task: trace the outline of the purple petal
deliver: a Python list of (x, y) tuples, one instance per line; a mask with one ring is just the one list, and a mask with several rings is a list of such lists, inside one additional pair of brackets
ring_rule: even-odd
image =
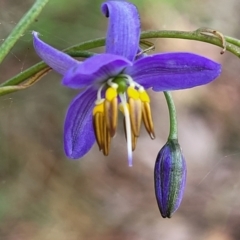
[(167, 91), (172, 90), (185, 89), (206, 84), (210, 82), (220, 75), (221, 71), (221, 65), (211, 60), (201, 56), (195, 54), (189, 53), (165, 53), (163, 54), (158, 54), (146, 57), (136, 61), (132, 67), (128, 67), (125, 71), (125, 73), (130, 75), (134, 80), (146, 88), (152, 87), (154, 91)]
[(102, 4), (102, 11), (105, 16), (110, 18), (107, 35), (106, 42), (106, 52), (109, 53), (118, 55), (123, 56), (132, 61), (133, 61), (137, 53), (139, 45), (140, 35), (140, 19), (137, 8), (133, 4), (123, 1), (108, 1)]
[(63, 85), (73, 88), (80, 88), (88, 86), (96, 82), (102, 82), (107, 80), (117, 75), (123, 71), (127, 67), (133, 64), (125, 58), (120, 56), (109, 54), (100, 54), (87, 59), (81, 64), (76, 67), (70, 69), (65, 75), (62, 81)]
[(64, 130), (64, 146), (66, 155), (70, 158), (75, 159), (83, 157), (91, 148), (95, 142), (95, 138), (92, 121), (92, 112), (97, 95), (97, 90), (93, 90), (92, 88), (88, 88), (88, 89), (80, 93), (71, 103), (68, 110), (65, 121)]
[(32, 32), (33, 36), (33, 43), (35, 50), (39, 56), (43, 61), (57, 72), (63, 75), (72, 67), (80, 63), (80, 62), (74, 59), (65, 53), (56, 49), (45, 43), (41, 40), (38, 37), (38, 33), (34, 31)]

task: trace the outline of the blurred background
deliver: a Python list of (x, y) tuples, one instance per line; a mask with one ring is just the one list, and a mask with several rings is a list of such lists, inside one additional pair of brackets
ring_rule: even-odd
[[(230, 53), (220, 54), (220, 48), (204, 43), (185, 40), (158, 39), (152, 41), (156, 47), (155, 52), (188, 51), (201, 54), (223, 64), (223, 72), (220, 78), (207, 86), (173, 93), (178, 113), (179, 127), (179, 140), (184, 152), (188, 167), (188, 176), (184, 199), (179, 209), (171, 219), (163, 219), (159, 212), (154, 193), (153, 182), (153, 170), (157, 153), (167, 140), (169, 126), (168, 113), (163, 93), (151, 93), (156, 139), (152, 141), (143, 128), (134, 155), (134, 167), (128, 168), (126, 145), (122, 127), (119, 126), (117, 137), (112, 142), (110, 155), (104, 158), (96, 146), (81, 160), (73, 161), (66, 158), (63, 151), (63, 125), (65, 113), (69, 104), (78, 91), (63, 87), (60, 83), (61, 76), (52, 72), (32, 87), (26, 90), (1, 97), (0, 106), (0, 240), (77, 240), (81, 239), (108, 240), (236, 240), (240, 239), (240, 111), (239, 107), (240, 97), (240, 60)], [(40, 60), (33, 50), (31, 33), (32, 29), (41, 33), (41, 38), (58, 49), (62, 49), (86, 40), (105, 36), (107, 21), (100, 12), (101, 0), (51, 0), (40, 15), (17, 43), (0, 67), (0, 81), (2, 82), (28, 68)], [(239, 21), (240, 2), (236, 0), (134, 0), (140, 11), (143, 30), (163, 29), (192, 31), (200, 27), (207, 27), (215, 29), (226, 35), (240, 38)], [(35, 1), (32, 0), (0, 0), (0, 42), (3, 42), (19, 20)]]

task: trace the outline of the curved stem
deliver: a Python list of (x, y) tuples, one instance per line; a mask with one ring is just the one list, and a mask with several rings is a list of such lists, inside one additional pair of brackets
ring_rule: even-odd
[(171, 140), (178, 139), (178, 134), (177, 119), (176, 110), (174, 102), (172, 96), (170, 92), (164, 92), (164, 95), (167, 102), (169, 112), (170, 124), (170, 130), (168, 139)]
[(225, 38), (227, 42), (237, 46), (240, 47), (240, 40), (232, 37), (226, 36), (225, 37)]
[[(7, 86), (16, 85), (23, 82), (40, 71), (49, 67), (43, 62), (43, 61), (38, 63), (24, 71), (16, 75), (10, 79), (0, 84), (0, 87), (4, 87)], [(76, 52), (69, 51), (69, 55), (73, 56), (74, 57), (81, 57), (86, 58), (90, 57), (94, 55), (94, 53), (83, 51), (74, 51)]]
[[(209, 43), (217, 46), (222, 47), (222, 42), (218, 37), (209, 35), (202, 34), (202, 33), (199, 28), (198, 30), (188, 32), (186, 31), (170, 31), (166, 30), (158, 31), (150, 31), (142, 32), (141, 37), (141, 39), (160, 38), (171, 38), (182, 39), (199, 41)], [(227, 36), (224, 36), (224, 37), (226, 41), (226, 48), (227, 50), (235, 55), (240, 58), (240, 40), (235, 39)]]
[[(221, 47), (222, 47), (222, 43), (220, 39), (215, 36), (206, 35), (201, 33), (201, 32), (198, 28), (197, 30), (188, 32), (184, 31), (171, 31), (166, 30), (158, 31), (150, 31), (142, 32), (141, 39), (162, 38), (167, 38), (184, 39), (205, 42)], [(63, 51), (67, 53), (70, 53), (76, 57), (84, 57), (80, 51), (83, 51), (95, 48), (104, 46), (105, 42), (105, 38), (99, 38), (92, 40), (88, 41), (75, 45), (64, 50)], [(33, 75), (47, 67), (45, 63), (41, 62), (37, 64), (17, 75), (3, 83), (0, 86), (6, 86), (15, 85), (20, 83), (24, 81)], [(240, 40), (226, 36), (224, 36), (226, 43), (226, 49), (231, 52), (238, 57), (240, 57)]]
[(22, 35), (30, 25), (36, 18), (40, 13), (45, 5), (47, 4), (49, 0), (37, 0), (30, 10), (26, 13), (23, 17), (11, 32), (10, 34), (3, 43), (0, 47), (0, 64), (6, 56), (17, 41)]

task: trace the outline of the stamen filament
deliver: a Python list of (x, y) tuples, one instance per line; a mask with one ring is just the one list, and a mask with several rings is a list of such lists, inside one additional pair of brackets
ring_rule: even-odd
[(107, 83), (109, 86), (115, 89), (119, 88), (118, 87), (118, 84), (117, 84), (111, 81), (113, 81), (113, 78), (112, 78), (108, 80)]
[(136, 82), (128, 75), (122, 74), (121, 76), (125, 78), (126, 78), (126, 80), (129, 84), (129, 85), (134, 87), (137, 86), (137, 88), (140, 88), (138, 89), (143, 88), (141, 85)]
[(129, 111), (127, 105), (126, 97), (125, 93), (123, 94), (119, 94), (119, 96), (121, 100), (124, 113), (125, 119), (126, 130), (127, 140), (127, 145), (128, 157), (128, 161), (129, 167), (132, 167), (132, 138), (130, 118)]
[(101, 93), (103, 88), (106, 84), (107, 83), (103, 83), (99, 88), (97, 94), (97, 100), (95, 102), (96, 104), (102, 102), (103, 99), (102, 98)]
[[(111, 139), (114, 137), (117, 125), (118, 115), (118, 108), (124, 115), (124, 123), (125, 135), (127, 143), (128, 163), (131, 168), (132, 164), (133, 150), (135, 150), (137, 141), (140, 134), (140, 130), (142, 119), (146, 129), (152, 139), (155, 138), (150, 106), (150, 99), (143, 86), (134, 81), (129, 75), (121, 74), (114, 78), (110, 78), (104, 83), (100, 85), (97, 94), (97, 98), (93, 112), (93, 120), (95, 136), (100, 150), (106, 157), (109, 153)], [(119, 105), (118, 101), (119, 97), (121, 102)], [(104, 97), (102, 92), (104, 89)]]

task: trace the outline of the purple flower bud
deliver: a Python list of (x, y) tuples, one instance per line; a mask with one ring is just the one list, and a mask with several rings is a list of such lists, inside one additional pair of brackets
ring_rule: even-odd
[(180, 145), (179, 145), (177, 140), (169, 140), (163, 147), (158, 154), (155, 165), (154, 174), (155, 188), (155, 192), (158, 205), (160, 212), (163, 218), (170, 218), (174, 212), (178, 209), (182, 200), (185, 186), (186, 182), (186, 173), (187, 175), (186, 163), (181, 151)]

